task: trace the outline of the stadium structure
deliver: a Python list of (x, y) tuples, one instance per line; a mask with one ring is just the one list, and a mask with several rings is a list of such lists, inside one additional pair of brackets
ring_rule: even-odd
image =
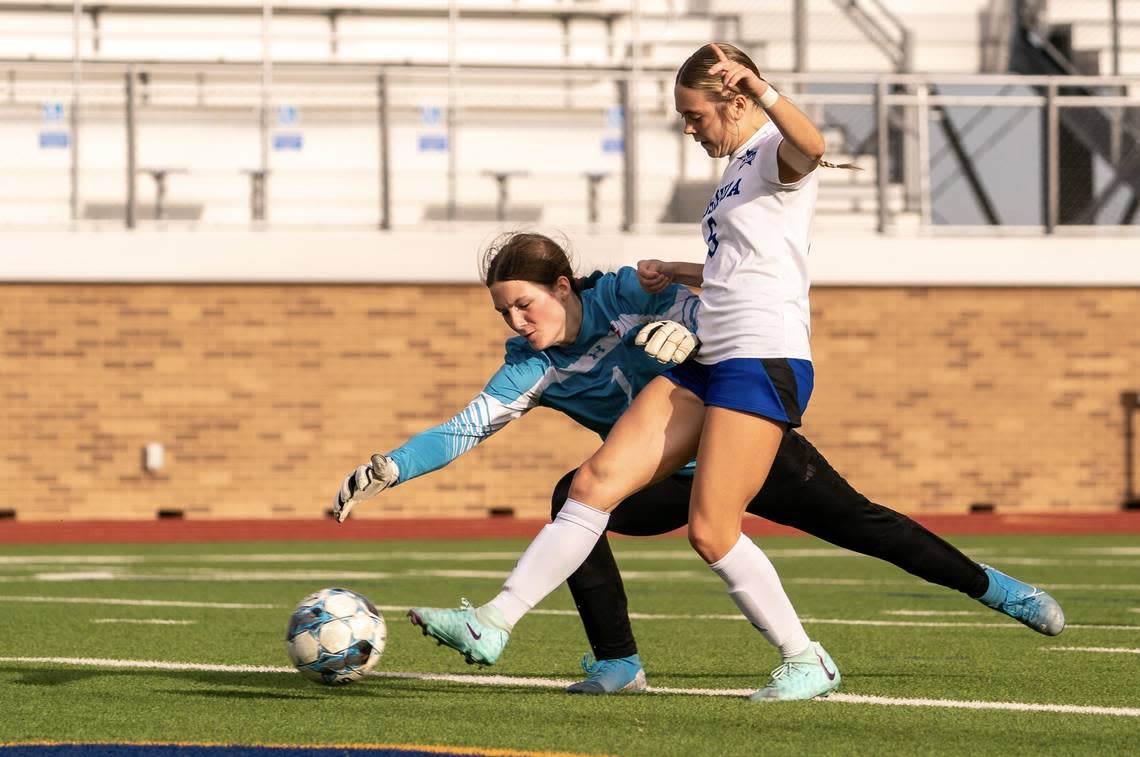
[[(750, 52), (770, 81), (823, 125), (830, 159), (862, 170), (823, 169), (813, 248), (813, 341), (819, 379), (805, 431), (867, 493), (910, 513), (1107, 511), (1136, 503), (1134, 424), (1140, 378), (1140, 3), (1135, 0), (973, 0), (952, 4), (878, 0), (284, 0), (3, 0), (0, 8), (0, 297), (5, 311), (0, 511), (18, 520), (321, 517), (345, 470), (461, 409), (500, 361), (505, 333), (478, 282), (477, 253), (499, 231), (529, 227), (566, 236), (584, 272), (653, 257), (702, 260), (696, 221), (722, 167), (681, 134), (671, 97), (675, 67), (708, 40), (728, 40)], [(463, 459), (447, 477), (427, 477), (356, 517), (542, 515), (551, 484), (595, 448), (596, 436), (539, 412)], [(272, 460), (274, 484), (256, 498), (242, 484)], [(32, 504), (20, 495), (30, 480), (47, 497)]]

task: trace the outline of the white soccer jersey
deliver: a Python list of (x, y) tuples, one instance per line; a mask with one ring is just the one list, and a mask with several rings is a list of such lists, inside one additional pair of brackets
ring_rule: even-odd
[(701, 226), (709, 250), (703, 269), (704, 284), (700, 295), (699, 334), (702, 344), (695, 360), (708, 365), (733, 358), (786, 358), (811, 359), (809, 340), (810, 327), (808, 257), (818, 180), (814, 171), (793, 184), (780, 184), (776, 152), (784, 137), (770, 120), (734, 153), (703, 216)]

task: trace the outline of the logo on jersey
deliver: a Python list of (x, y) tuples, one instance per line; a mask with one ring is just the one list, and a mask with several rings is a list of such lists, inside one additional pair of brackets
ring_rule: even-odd
[(740, 163), (737, 170), (742, 170), (745, 165), (752, 165), (755, 158), (758, 153), (757, 149), (750, 149), (739, 159)]
[(710, 202), (701, 219), (708, 216), (716, 210), (722, 200), (732, 196), (741, 194), (740, 189), (741, 179), (737, 179), (734, 183), (726, 184), (718, 189)]

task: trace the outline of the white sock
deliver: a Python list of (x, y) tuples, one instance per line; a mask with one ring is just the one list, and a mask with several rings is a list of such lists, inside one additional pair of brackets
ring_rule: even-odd
[(727, 554), (709, 566), (725, 581), (729, 594), (747, 618), (771, 644), (779, 649), (784, 661), (801, 653), (810, 645), (810, 640), (805, 632), (772, 564), (762, 550), (741, 533), (739, 540)]
[(499, 612), (506, 624), (506, 630), (511, 630), (521, 617), (561, 584), (585, 561), (608, 524), (609, 514), (568, 498), (555, 520), (544, 527), (527, 548), (506, 580), (500, 593), (487, 604)]

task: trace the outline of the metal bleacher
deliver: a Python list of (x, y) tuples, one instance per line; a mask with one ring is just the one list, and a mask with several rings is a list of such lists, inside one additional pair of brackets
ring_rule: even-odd
[[(1090, 105), (1062, 110), (1057, 115), (1059, 136), (1067, 159), (1060, 164), (1060, 223), (1090, 224), (1108, 214), (1123, 226), (1134, 223), (1140, 210), (1140, 109), (1105, 104), (1102, 96), (1121, 95), (1128, 99), (1130, 86), (1082, 86), (1065, 87), (1065, 94), (1086, 99)], [(1080, 30), (1096, 29), (1108, 24), (1112, 3), (1069, 0), (1046, 3), (1021, 0), (1016, 5), (1010, 67), (1019, 73), (1068, 76), (1097, 75), (1108, 59), (1110, 70), (1123, 71), (1133, 60), (1124, 58), (1127, 25), (1123, 18), (1115, 19), (1122, 33), (1105, 48), (1099, 46), (1107, 40)], [(1140, 1), (1115, 3), (1117, 10), (1129, 15), (1140, 12)], [(1101, 187), (1097, 179), (1097, 163), (1108, 176)], [(1119, 192), (1124, 187), (1131, 196)]]
[(1140, 72), (1140, 0), (1116, 0), (1117, 18), (1113, 18), (1114, 1), (1108, 0), (1055, 0), (1042, 5), (1042, 19), (1053, 27), (1070, 27), (1073, 50), (1080, 51), (1083, 73), (1115, 74)]
[[(76, 109), (82, 116), (78, 216), (93, 223), (119, 223), (126, 212), (124, 81), (133, 81), (136, 127), (138, 221), (227, 226), (249, 224), (268, 181), (269, 223), (337, 226), (374, 225), (382, 191), (378, 179), (378, 75), (383, 71), (393, 179), (391, 221), (402, 226), (435, 219), (618, 224), (623, 202), (619, 81), (635, 64), (640, 74), (632, 95), (639, 111), (639, 214), (643, 223), (680, 222), (720, 169), (679, 134), (671, 104), (671, 73), (682, 58), (709, 38), (737, 40), (778, 83), (785, 71), (835, 72), (837, 85), (788, 90), (810, 102), (810, 92), (870, 91), (866, 85), (847, 85), (842, 75), (915, 71), (970, 75), (983, 69), (983, 17), (994, 12), (996, 0), (967, 0), (952, 5), (891, 0), (802, 0), (800, 23), (787, 0), (554, 0), (276, 0), (269, 25), (260, 0), (84, 0), (80, 5), (79, 62), (73, 60), (72, 0), (0, 0), (0, 140), (21, 145), (40, 136), (40, 150), (15, 151), (0, 190), (0, 224), (55, 223), (69, 220), (67, 151), (45, 149), (44, 135), (65, 131), (67, 115), (53, 124), (49, 109)], [(887, 188), (877, 187), (872, 112), (819, 106), (811, 114), (825, 127), (831, 161), (857, 163), (864, 171), (824, 171), (819, 223), (853, 230), (877, 228), (880, 195), (896, 222), (915, 222), (914, 179), (893, 174)], [(1073, 32), (1080, 45), (1100, 46), (1099, 18), (1087, 14)], [(443, 176), (456, 176), (458, 196), (446, 197)], [(450, 150), (429, 149), (452, 132)], [(460, 120), (448, 132), (450, 113)]]
[[(449, 61), (450, 3), (433, 0), (277, 0), (272, 3), (271, 57), (278, 62), (398, 62), (437, 63)], [(100, 0), (82, 2), (85, 54), (106, 59), (159, 60), (256, 61), (262, 59), (262, 20), (264, 5), (258, 0)], [(458, 1), (454, 7), (463, 24), (455, 53), (460, 63), (510, 62), (599, 64), (620, 60), (628, 54), (630, 3), (604, 0), (483, 0), (475, 2)], [(73, 5), (69, 0), (14, 1), (0, 2), (7, 33), (0, 36), (0, 57), (68, 58), (71, 54), (71, 16)], [(644, 0), (639, 4), (642, 38), (659, 42), (646, 47), (651, 56), (667, 48), (670, 39), (692, 40), (709, 38), (713, 16), (683, 12), (664, 0)]]

